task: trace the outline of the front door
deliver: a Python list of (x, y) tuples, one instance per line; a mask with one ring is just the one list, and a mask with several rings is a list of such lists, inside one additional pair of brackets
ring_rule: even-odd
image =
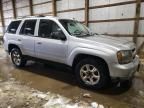
[(64, 41), (60, 40), (59, 37), (53, 37), (53, 35), (52, 34), (58, 31), (59, 29), (60, 31), (60, 28), (54, 21), (45, 19), (41, 19), (39, 25), (38, 37), (35, 38), (35, 52), (37, 57), (40, 58), (49, 60), (58, 62), (63, 63), (66, 61), (67, 46), (67, 42), (66, 40)]

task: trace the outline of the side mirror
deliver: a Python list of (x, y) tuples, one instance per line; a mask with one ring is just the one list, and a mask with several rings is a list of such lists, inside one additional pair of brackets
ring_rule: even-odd
[(65, 41), (66, 39), (66, 37), (62, 30), (58, 30), (57, 32), (53, 32), (52, 34), (52, 38), (57, 39), (59, 39)]
[(59, 39), (63, 40), (64, 42), (66, 39), (66, 38), (65, 34), (61, 31), (59, 31)]

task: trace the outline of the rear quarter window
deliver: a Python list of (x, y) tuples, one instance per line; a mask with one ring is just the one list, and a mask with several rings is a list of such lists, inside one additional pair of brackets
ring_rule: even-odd
[(21, 22), (21, 20), (17, 21), (12, 21), (8, 27), (7, 29), (7, 33), (10, 33), (15, 34)]

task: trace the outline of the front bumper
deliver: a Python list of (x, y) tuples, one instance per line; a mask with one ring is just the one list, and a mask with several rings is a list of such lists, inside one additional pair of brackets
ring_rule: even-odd
[(134, 58), (133, 62), (126, 64), (121, 65), (123, 64), (111, 64), (109, 67), (110, 77), (112, 78), (116, 78), (123, 79), (127, 80), (132, 78), (137, 70), (138, 70), (139, 65), (140, 61), (139, 63), (139, 58), (136, 54), (135, 60)]

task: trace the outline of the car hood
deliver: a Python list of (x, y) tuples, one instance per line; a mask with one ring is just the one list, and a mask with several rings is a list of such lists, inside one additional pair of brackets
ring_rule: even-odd
[(133, 42), (125, 39), (122, 39), (118, 37), (114, 37), (102, 35), (94, 35), (96, 36), (92, 36), (84, 37), (84, 39), (88, 40), (101, 44), (101, 45), (109, 47), (113, 49), (122, 50), (127, 50), (135, 48), (135, 46)]

